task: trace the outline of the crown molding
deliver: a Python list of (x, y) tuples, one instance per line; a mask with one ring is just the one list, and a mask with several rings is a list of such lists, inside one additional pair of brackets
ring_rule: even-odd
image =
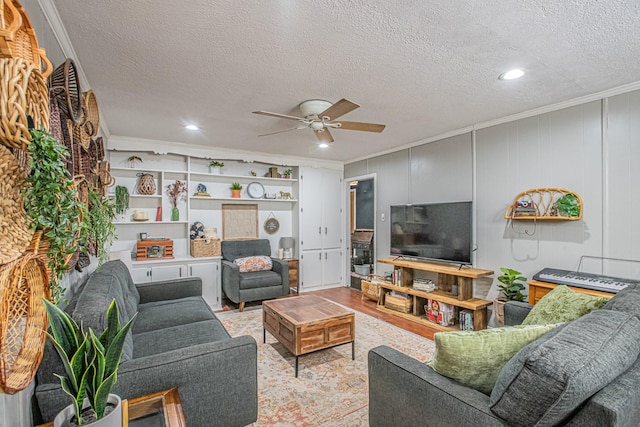
[[(66, 30), (53, 0), (38, 0), (38, 3), (64, 55), (73, 60), (80, 84), (80, 87), (90, 89), (91, 87)], [(100, 112), (100, 130), (106, 139), (110, 138), (110, 133), (103, 116)]]

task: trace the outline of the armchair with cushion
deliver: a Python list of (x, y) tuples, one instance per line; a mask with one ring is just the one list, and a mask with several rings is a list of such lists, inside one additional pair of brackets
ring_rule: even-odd
[(246, 302), (269, 299), (289, 294), (288, 262), (271, 257), (270, 242), (266, 239), (257, 239), (255, 240), (229, 241), (222, 241), (221, 245), (222, 257), (222, 289), (227, 298), (233, 302), (239, 304), (239, 310), (243, 311)]

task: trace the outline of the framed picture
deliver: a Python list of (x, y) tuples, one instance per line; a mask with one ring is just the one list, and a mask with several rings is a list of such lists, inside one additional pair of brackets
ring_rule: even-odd
[(257, 239), (259, 235), (258, 232), (258, 204), (247, 204), (243, 205), (233, 204), (222, 204), (222, 218), (223, 228), (222, 230), (223, 240), (236, 240)]
[(140, 240), (146, 240), (147, 238), (147, 233), (141, 233), (143, 232), (139, 233), (139, 236)]

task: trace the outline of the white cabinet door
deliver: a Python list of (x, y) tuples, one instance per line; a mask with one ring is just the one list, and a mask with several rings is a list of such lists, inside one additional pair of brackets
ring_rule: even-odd
[(183, 277), (186, 277), (185, 265), (163, 265), (161, 266), (155, 266), (151, 267), (151, 273), (152, 281), (160, 281), (176, 279)]
[(146, 283), (151, 282), (152, 279), (151, 274), (151, 267), (139, 267), (137, 268), (131, 268), (131, 275), (134, 283)]
[(341, 249), (332, 249), (324, 251), (323, 260), (323, 286), (331, 286), (340, 285), (342, 282), (342, 254)]
[(342, 180), (340, 171), (325, 170), (322, 189), (322, 207), (323, 227), (322, 231), (323, 235), (323, 248), (341, 248), (342, 221), (342, 211), (341, 207), (342, 195)]
[(322, 286), (323, 282), (322, 276), (323, 262), (321, 250), (312, 250), (310, 251), (304, 251), (300, 260), (300, 287), (302, 291), (305, 291)]
[(202, 281), (202, 295), (209, 306), (217, 308), (220, 307), (220, 260), (207, 260), (206, 262), (189, 264), (189, 277), (200, 277)]
[(323, 231), (322, 214), (323, 176), (323, 171), (319, 169), (308, 168), (304, 168), (302, 172), (301, 199), (301, 239), (300, 237), (301, 250), (320, 249), (322, 246)]

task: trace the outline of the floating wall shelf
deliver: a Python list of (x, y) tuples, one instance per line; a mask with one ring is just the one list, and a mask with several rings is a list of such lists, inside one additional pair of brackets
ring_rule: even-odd
[[(511, 220), (527, 220), (574, 221), (582, 219), (583, 204), (580, 195), (573, 191), (561, 188), (536, 188), (519, 193), (505, 212), (504, 218)], [(574, 202), (570, 209), (576, 210), (577, 215), (567, 215), (558, 204), (558, 200), (564, 199)]]

